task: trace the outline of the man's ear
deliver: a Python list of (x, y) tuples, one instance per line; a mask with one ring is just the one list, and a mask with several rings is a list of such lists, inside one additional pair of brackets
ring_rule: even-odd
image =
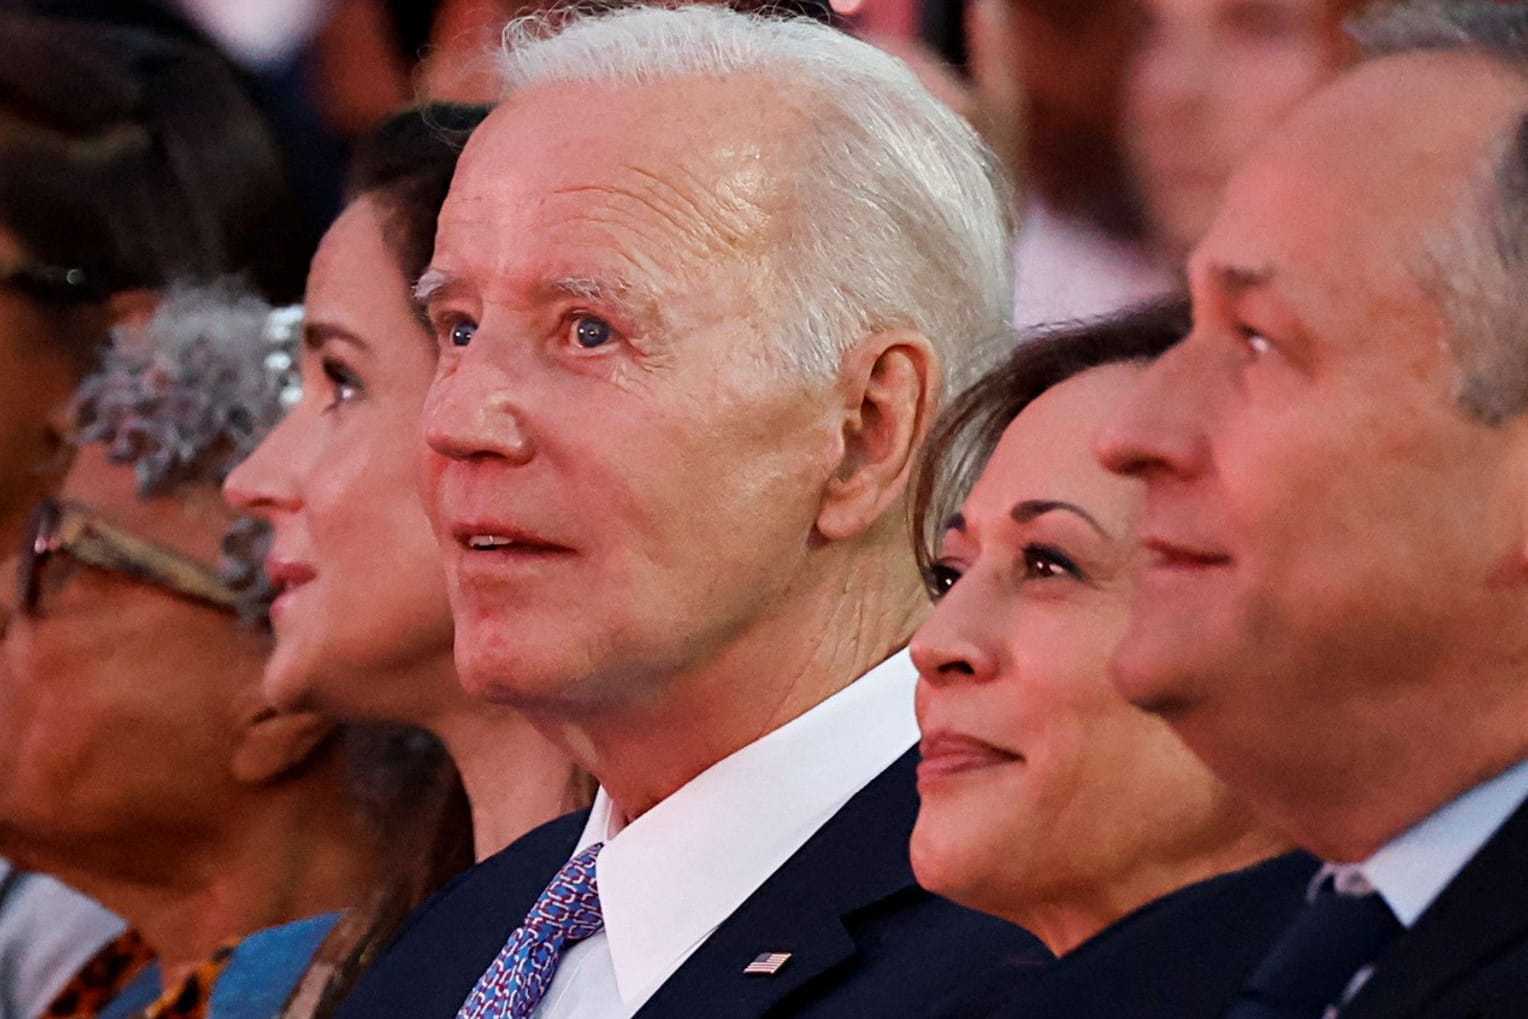
[(903, 494), (936, 407), (942, 376), (930, 342), (921, 334), (908, 330), (890, 330), (869, 335), (845, 355), (839, 374), (843, 429), (841, 461), (827, 485), (817, 519), (817, 530), (828, 540), (844, 540), (868, 530)]
[(282, 712), (262, 705), (247, 713), (241, 723), (231, 763), (232, 774), (237, 781), (249, 785), (260, 785), (274, 781), (306, 763), (337, 732), (337, 724), (331, 719), (313, 712), (304, 711)]

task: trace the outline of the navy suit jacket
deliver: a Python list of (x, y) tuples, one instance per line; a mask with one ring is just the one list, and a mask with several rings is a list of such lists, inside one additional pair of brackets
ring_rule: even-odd
[(1418, 919), (1378, 960), (1373, 976), (1342, 1013), (1342, 1019), (1523, 1019), (1528, 1016), (1528, 803), (1515, 812)]
[[(934, 896), (916, 885), (908, 858), (908, 841), (918, 808), (915, 781), (917, 753), (913, 748), (875, 778), (823, 826), (699, 947), (637, 1013), (643, 1019), (740, 1019), (769, 1016), (826, 1019), (927, 1019), (931, 1003), (962, 981), (1000, 965), (1024, 961), (1037, 966), (1049, 957), (1037, 940), (1017, 927)], [(338, 1019), (450, 1019), (557, 870), (571, 856), (588, 814), (578, 813), (543, 826), (462, 875), (414, 913), (395, 940), (362, 978), (337, 1015)], [(744, 975), (743, 968), (763, 952), (790, 952), (791, 958), (774, 976)]]
[[(1304, 893), (1320, 862), (1306, 853), (1292, 853), (1182, 888), (1145, 906), (1102, 931), (1040, 973), (1009, 988), (991, 1019), (1221, 1019), (1245, 980), (1304, 903)], [(989, 1014), (978, 999), (948, 1010), (951, 1017)]]

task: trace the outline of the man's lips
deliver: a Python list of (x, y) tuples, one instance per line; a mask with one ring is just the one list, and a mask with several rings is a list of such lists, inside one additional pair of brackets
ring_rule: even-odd
[(1025, 758), (1020, 754), (1002, 749), (973, 737), (953, 732), (931, 732), (925, 734), (920, 744), (921, 761), (918, 767), (918, 780), (920, 785), (970, 771), (1023, 762)]
[(1151, 567), (1160, 569), (1189, 570), (1213, 568), (1226, 565), (1232, 560), (1228, 554), (1205, 547), (1198, 547), (1151, 537), (1143, 538), (1143, 545), (1151, 555)]
[(569, 553), (572, 549), (519, 526), (500, 521), (486, 520), (470, 520), (452, 523), (450, 533), (462, 551), (476, 555), (551, 555)]

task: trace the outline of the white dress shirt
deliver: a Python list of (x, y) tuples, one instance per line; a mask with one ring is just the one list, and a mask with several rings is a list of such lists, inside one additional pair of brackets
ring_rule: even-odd
[[(123, 921), (84, 895), (39, 873), (19, 874), (5, 901), (0, 903), (0, 1019), (32, 1019), (43, 1012), (66, 983), (85, 965), (95, 953), (123, 929)], [(11, 864), (0, 859), (0, 881), (11, 871)]]
[(1528, 796), (1528, 759), (1450, 802), (1390, 842), (1360, 864), (1327, 866), (1322, 873), (1333, 875), (1338, 891), (1363, 892), (1365, 884), (1380, 894), (1402, 924), (1409, 929)]
[(601, 789), (574, 854), (596, 842), (604, 842), (596, 867), (605, 930), (565, 950), (550, 989), (534, 1014), (539, 1019), (625, 1019), (635, 1013), (728, 916), (860, 790), (908, 750), (919, 738), (912, 705), (917, 673), (903, 650), (819, 705), (714, 765), (628, 825)]

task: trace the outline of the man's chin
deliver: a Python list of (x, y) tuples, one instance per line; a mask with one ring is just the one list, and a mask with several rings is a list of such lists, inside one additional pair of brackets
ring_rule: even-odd
[(458, 680), (465, 691), (475, 698), (510, 707), (519, 707), (528, 703), (545, 699), (563, 686), (556, 668), (548, 668), (549, 664), (525, 653), (503, 654), (463, 652), (459, 647), (457, 657)]
[(1188, 711), (1198, 699), (1193, 693), (1193, 644), (1180, 639), (1163, 640), (1151, 633), (1137, 631), (1133, 626), (1116, 650), (1111, 662), (1110, 677), (1115, 690), (1134, 706), (1170, 721)]

